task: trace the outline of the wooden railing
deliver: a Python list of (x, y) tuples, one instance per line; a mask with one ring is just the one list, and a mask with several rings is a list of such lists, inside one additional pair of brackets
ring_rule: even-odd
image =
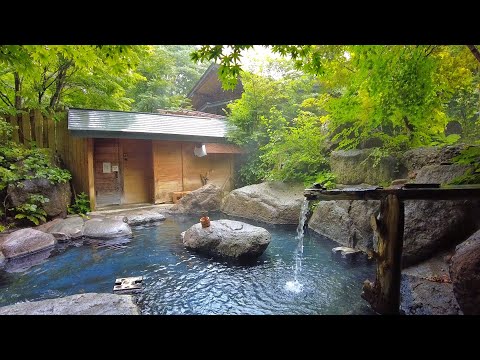
[(375, 187), (364, 189), (347, 189), (327, 190), (321, 187), (317, 188), (305, 189), (304, 196), (309, 200), (380, 200), (380, 210), (378, 214), (371, 217), (371, 225), (377, 237), (377, 251), (371, 252), (377, 263), (376, 278), (374, 282), (364, 281), (362, 297), (369, 302), (373, 310), (380, 314), (398, 314), (400, 309), (401, 263), (403, 244), (404, 222), (405, 218), (404, 205), (404, 200), (455, 200), (480, 199), (480, 185), (446, 186), (441, 187), (437, 184), (407, 184), (400, 188), (389, 188)]

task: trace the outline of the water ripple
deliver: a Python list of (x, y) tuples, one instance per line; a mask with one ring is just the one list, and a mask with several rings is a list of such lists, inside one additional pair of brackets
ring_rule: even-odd
[[(13, 272), (0, 271), (0, 305), (7, 305), (18, 301), (44, 299), (84, 292), (102, 292), (111, 293), (115, 277), (144, 275), (144, 288), (137, 300), (143, 314), (325, 314), (368, 313), (368, 307), (360, 296), (363, 280), (373, 278), (374, 270), (371, 265), (339, 262), (331, 257), (331, 249), (335, 244), (321, 237), (307, 233), (304, 240), (301, 267), (296, 275), (299, 286), (299, 292), (288, 291), (287, 283), (295, 279), (295, 252), (298, 245), (294, 226), (270, 226), (242, 219), (250, 224), (267, 228), (272, 234), (272, 241), (264, 254), (252, 265), (232, 264), (216, 260), (185, 250), (178, 235), (199, 219), (183, 217), (179, 219), (168, 219), (156, 226), (134, 228), (134, 238), (124, 247), (67, 246), (39, 264), (24, 271), (16, 267)], [(218, 219), (219, 215), (212, 214), (211, 219)]]

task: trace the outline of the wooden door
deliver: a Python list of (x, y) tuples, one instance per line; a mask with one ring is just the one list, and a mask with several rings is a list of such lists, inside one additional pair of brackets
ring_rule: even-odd
[(121, 204), (121, 179), (119, 173), (119, 143), (118, 139), (94, 139), (94, 183), (96, 195), (96, 206), (115, 205)]
[(123, 166), (123, 203), (127, 204), (138, 203), (152, 203), (152, 198), (153, 182), (152, 144), (151, 140), (121, 139), (121, 147)]

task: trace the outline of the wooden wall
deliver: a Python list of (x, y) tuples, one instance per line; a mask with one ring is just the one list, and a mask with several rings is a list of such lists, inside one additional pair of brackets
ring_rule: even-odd
[(120, 161), (122, 165), (123, 176), (121, 172), (119, 176), (123, 177), (123, 199), (122, 203), (128, 204), (133, 203), (151, 203), (153, 200), (152, 191), (153, 193), (152, 174), (152, 140), (130, 139), (120, 139), (121, 149), (121, 155)]
[(198, 189), (203, 185), (200, 174), (208, 177), (208, 183), (212, 183), (220, 187), (226, 191), (232, 190), (233, 178), (232, 180), (233, 168), (233, 154), (212, 154), (199, 158), (194, 155), (194, 143), (185, 142), (163, 141), (153, 141), (152, 147), (153, 153), (154, 177), (155, 203), (172, 202), (172, 193), (178, 191), (190, 191)]
[[(154, 203), (172, 202), (172, 193), (178, 191), (189, 191), (199, 189), (202, 185), (200, 174), (208, 177), (208, 183), (212, 183), (227, 191), (232, 190), (233, 178), (234, 154), (212, 153), (200, 158), (193, 155), (194, 143), (173, 141), (152, 141), (152, 158), (145, 159), (147, 163), (153, 164), (154, 192)], [(74, 137), (69, 134), (66, 119), (56, 121), (52, 118), (46, 118), (37, 110), (17, 116), (7, 116), (5, 120), (18, 127), (13, 134), (13, 139), (17, 142), (29, 147), (36, 143), (36, 146), (50, 149), (52, 154), (72, 175), (72, 186), (76, 193), (84, 192), (89, 194), (92, 209), (95, 209), (94, 162), (94, 139)], [(148, 187), (148, 180), (143, 186)]]
[[(88, 150), (89, 148), (89, 139), (74, 137), (69, 134), (67, 120), (63, 119), (57, 121), (52, 118), (43, 116), (39, 110), (34, 110), (29, 113), (25, 113), (15, 116), (4, 116), (5, 120), (16, 127), (13, 133), (13, 140), (27, 147), (36, 146), (42, 148), (48, 148), (56, 162), (71, 172), (72, 176), (72, 184), (73, 188), (76, 193), (84, 192), (88, 194), (91, 193), (90, 188), (94, 184), (90, 184), (89, 169), (89, 163), (93, 167), (89, 162)], [(93, 176), (91, 180), (93, 183)]]

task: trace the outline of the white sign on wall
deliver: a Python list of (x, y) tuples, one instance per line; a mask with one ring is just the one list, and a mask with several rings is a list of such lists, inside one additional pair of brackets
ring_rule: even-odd
[(119, 166), (117, 165), (112, 165), (112, 172), (118, 172), (119, 170)]
[(111, 173), (111, 163), (109, 162), (103, 162), (103, 173)]

